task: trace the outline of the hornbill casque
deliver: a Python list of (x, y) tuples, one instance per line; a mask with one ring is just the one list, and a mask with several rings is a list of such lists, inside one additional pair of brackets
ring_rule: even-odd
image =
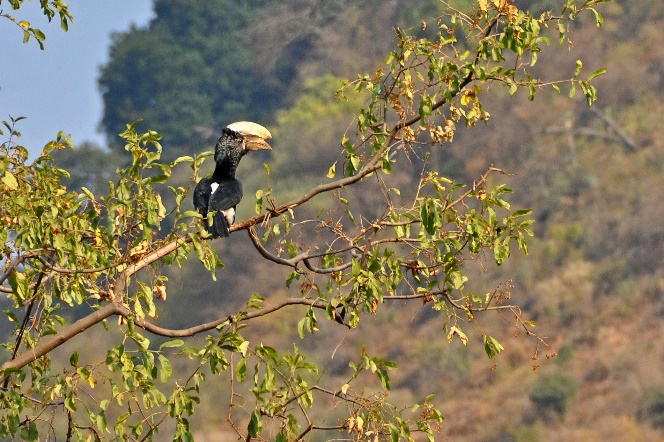
[(242, 157), (248, 152), (254, 150), (272, 150), (266, 140), (271, 138), (270, 132), (264, 127), (255, 123), (243, 121), (230, 124), (222, 130), (222, 134), (216, 144), (214, 158), (216, 165), (215, 169), (211, 177), (202, 178), (195, 187), (193, 198), (195, 208), (201, 213), (206, 230), (214, 238), (229, 236), (229, 229), (235, 219), (235, 208), (243, 196), (242, 183), (235, 178), (235, 172)]

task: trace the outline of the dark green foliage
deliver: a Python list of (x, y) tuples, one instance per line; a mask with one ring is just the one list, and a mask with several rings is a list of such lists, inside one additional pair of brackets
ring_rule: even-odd
[(577, 388), (575, 380), (571, 376), (560, 373), (545, 375), (537, 380), (529, 395), (530, 399), (540, 412), (545, 412), (552, 411), (562, 415), (566, 412), (570, 400), (575, 396)]
[(247, 24), (258, 8), (267, 4), (270, 0), (233, 1), (221, 0), (210, 2), (159, 0), (154, 5), (156, 16), (146, 28), (132, 28), (127, 32), (114, 35), (110, 53), (110, 61), (102, 68), (99, 83), (104, 99), (103, 129), (112, 140), (128, 121), (144, 119), (143, 127), (158, 130), (164, 137), (166, 150), (175, 147), (197, 148), (201, 144), (200, 129), (219, 126), (221, 122), (241, 120), (261, 120), (273, 106), (274, 97), (260, 69), (254, 66), (250, 41), (244, 31)]

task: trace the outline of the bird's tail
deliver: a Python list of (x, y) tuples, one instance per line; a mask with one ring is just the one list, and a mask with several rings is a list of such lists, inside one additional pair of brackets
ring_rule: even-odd
[(230, 232), (229, 229), (230, 227), (226, 218), (225, 214), (221, 211), (217, 211), (212, 217), (212, 224), (207, 223), (206, 229), (214, 238), (223, 237), (229, 237)]

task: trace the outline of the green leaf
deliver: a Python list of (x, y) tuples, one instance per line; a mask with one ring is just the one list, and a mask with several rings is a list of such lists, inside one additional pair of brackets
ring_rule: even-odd
[(528, 99), (529, 101), (533, 101), (535, 97), (537, 90), (535, 86), (536, 85), (530, 84), (529, 87), (529, 92)]
[(34, 441), (38, 440), (38, 436), (39, 436), (37, 427), (34, 421), (30, 421), (27, 425), (22, 427), (19, 433), (22, 439), (29, 441)]
[[(32, 30), (35, 37), (40, 43), (44, 41), (46, 37), (45, 36), (45, 35), (41, 30), (34, 28)], [(39, 44), (41, 45), (39, 46), (43, 48), (43, 45)]]
[(589, 9), (591, 10), (595, 17), (596, 21), (596, 25), (599, 29), (602, 26), (603, 22), (603, 18), (599, 12), (594, 8), (591, 7), (587, 9)]
[(191, 217), (198, 218), (202, 218), (201, 214), (198, 211), (194, 210), (188, 210), (180, 214), (179, 218)]
[(244, 358), (248, 349), (249, 343), (249, 341), (243, 341), (237, 348), (237, 349)]
[(81, 190), (90, 200), (95, 200), (94, 194), (86, 187), (82, 185)]
[(308, 320), (309, 319), (305, 317), (298, 321), (297, 328), (300, 339), (304, 339), (305, 335), (305, 330)]
[(243, 357), (238, 362), (235, 368), (235, 372), (238, 382), (242, 382), (246, 379), (247, 373), (247, 359)]
[(265, 298), (261, 297), (258, 292), (254, 292), (252, 296), (248, 302), (247, 303), (247, 308), (258, 309), (262, 309)]
[(593, 72), (588, 76), (588, 80), (586, 81), (590, 81), (595, 78), (606, 73), (607, 72), (606, 68), (601, 68)]
[(253, 438), (257, 437), (262, 431), (262, 417), (259, 410), (254, 410), (251, 417), (248, 427), (248, 434)]
[(159, 353), (158, 358), (161, 364), (160, 377), (161, 382), (166, 383), (168, 382), (172, 374), (173, 370), (172, 366), (169, 360), (163, 355)]
[(357, 155), (350, 155), (349, 159), (353, 169), (353, 171), (355, 171), (359, 170), (360, 161), (360, 157)]
[(105, 432), (109, 429), (107, 429), (107, 424), (105, 412), (102, 411), (101, 413), (97, 415), (96, 420), (96, 424), (99, 429), (103, 432)]
[(509, 84), (509, 94), (512, 95), (517, 92), (518, 88), (517, 84), (514, 83), (510, 81)]
[(294, 280), (299, 280), (300, 276), (300, 273), (297, 271), (292, 271), (288, 276), (286, 280), (286, 286), (289, 288)]
[(582, 61), (581, 60), (577, 60), (574, 74), (574, 78), (578, 77), (582, 69), (583, 65)]
[(15, 177), (11, 172), (8, 171), (7, 170), (2, 178), (2, 182), (6, 185), (9, 190), (16, 190), (18, 187), (18, 182)]
[(21, 304), (28, 299), (29, 295), (29, 281), (24, 274), (20, 272), (15, 271), (10, 274), (8, 280), (17, 299)]
[(516, 211), (512, 214), (513, 219), (514, 218), (516, 218), (526, 216), (531, 214), (532, 213), (532, 209), (521, 209)]
[(171, 163), (171, 166), (174, 166), (180, 163), (185, 162), (192, 162), (195, 160), (190, 156), (180, 156)]
[(386, 370), (382, 369), (378, 369), (376, 372), (377, 375), (380, 380), (382, 387), (386, 390), (390, 390), (390, 380)]
[(184, 345), (184, 341), (181, 339), (174, 339), (176, 340), (167, 341), (160, 345), (159, 349), (162, 350), (165, 348), (173, 348), (180, 347)]
[(496, 339), (488, 335), (484, 335), (484, 343), (485, 351), (489, 358), (493, 358), (494, 357), (501, 352), (504, 348)]
[(69, 392), (66, 396), (65, 399), (64, 404), (67, 409), (72, 412), (76, 412), (77, 406), (76, 408), (75, 399), (73, 395), (73, 392)]

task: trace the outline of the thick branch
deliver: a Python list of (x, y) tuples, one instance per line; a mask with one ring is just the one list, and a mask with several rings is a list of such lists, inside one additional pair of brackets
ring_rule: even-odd
[(123, 293), (126, 289), (129, 278), (136, 273), (155, 262), (180, 248), (182, 246), (192, 241), (192, 237), (178, 237), (178, 238), (151, 252), (142, 257), (141, 259), (127, 266), (117, 277), (113, 293), (113, 300), (118, 303), (121, 301)]
[(6, 362), (0, 366), (0, 373), (4, 373), (7, 369), (21, 368), (47, 354), (51, 351), (92, 326), (117, 313), (116, 305), (111, 303), (64, 328), (47, 341), (41, 341), (38, 345), (12, 360)]
[(328, 192), (351, 185), (361, 180), (368, 175), (381, 168), (379, 160), (394, 140), (395, 136), (393, 131), (393, 135), (362, 169), (355, 175), (347, 177), (328, 183), (318, 185), (299, 197), (262, 214), (232, 225), (230, 231), (240, 230), (249, 228), (263, 222), (272, 217), (280, 215), (310, 200), (320, 193)]
[(307, 269), (315, 273), (322, 274), (329, 274), (337, 272), (342, 271), (352, 266), (352, 261), (349, 261), (337, 266), (329, 268), (321, 268), (313, 266), (308, 258), (304, 258), (303, 261)]
[[(290, 259), (285, 259), (278, 256), (270, 253), (262, 246), (253, 226), (252, 226), (247, 229), (250, 238), (254, 246), (261, 255), (266, 259), (275, 262), (275, 263), (295, 268), (297, 268), (297, 264), (302, 258), (298, 256)], [(302, 255), (306, 255), (306, 251), (305, 253)]]

